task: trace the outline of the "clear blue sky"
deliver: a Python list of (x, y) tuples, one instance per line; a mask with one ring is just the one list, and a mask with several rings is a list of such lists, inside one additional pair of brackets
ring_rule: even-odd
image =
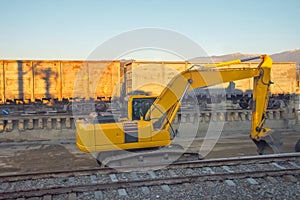
[(84, 59), (100, 44), (117, 35), (135, 29), (149, 27), (168, 29), (181, 33), (196, 42), (211, 56), (238, 52), (247, 53), (275, 53), (287, 50), (300, 48), (300, 25), (299, 21), (300, 5), (300, 0), (209, 0), (188, 0), (184, 1), (151, 0), (129, 0), (125, 1), (117, 0), (85, 0), (0, 0), (0, 59)]

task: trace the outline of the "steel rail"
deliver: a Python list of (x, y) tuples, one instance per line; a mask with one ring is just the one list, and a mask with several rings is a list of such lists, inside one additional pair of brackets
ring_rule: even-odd
[(64, 186), (44, 188), (43, 189), (39, 188), (30, 190), (25, 190), (4, 192), (0, 192), (0, 199), (13, 199), (21, 197), (25, 198), (32, 197), (41, 197), (47, 195), (56, 195), (72, 193), (77, 192), (82, 192), (112, 189), (128, 188), (141, 187), (150, 187), (162, 185), (166, 184), (171, 185), (187, 183), (192, 183), (204, 181), (217, 181), (234, 180), (250, 178), (263, 178), (268, 176), (274, 177), (290, 175), (300, 174), (300, 168), (291, 168), (293, 169), (260, 170), (256, 171), (236, 172), (221, 173), (184, 176), (157, 178), (153, 179), (133, 180), (121, 181), (108, 184), (106, 183), (84, 184), (72, 186)]
[(137, 166), (128, 166), (116, 167), (112, 168), (106, 167), (103, 168), (99, 167), (84, 169), (67, 170), (51, 171), (36, 172), (16, 174), (8, 174), (0, 175), (0, 182), (8, 181), (12, 181), (25, 180), (29, 179), (31, 180), (44, 178), (65, 177), (75, 176), (82, 175), (92, 175), (96, 173), (102, 174), (106, 174), (117, 173), (121, 171), (125, 172), (128, 171), (139, 171), (137, 167), (142, 168), (140, 171), (152, 170), (157, 168), (174, 169), (178, 169), (200, 167), (220, 166), (225, 165), (232, 166), (234, 165), (245, 164), (266, 163), (281, 160), (294, 160), (300, 157), (300, 153), (292, 153), (272, 154), (264, 155), (248, 156), (238, 157), (222, 158), (203, 160), (192, 161), (184, 162), (172, 163), (166, 166), (165, 163), (143, 163)]

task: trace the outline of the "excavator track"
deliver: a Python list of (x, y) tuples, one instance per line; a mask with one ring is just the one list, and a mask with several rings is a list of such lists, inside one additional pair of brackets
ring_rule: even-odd
[(122, 151), (102, 152), (97, 154), (97, 160), (98, 164), (102, 167), (111, 167), (134, 166), (140, 167), (145, 166), (152, 164), (166, 164), (166, 165), (179, 162), (191, 161), (196, 160), (200, 160), (204, 158), (200, 154), (195, 152), (187, 151), (181, 146), (176, 144), (177, 145), (173, 145), (165, 147), (146, 149), (141, 149), (126, 151)]

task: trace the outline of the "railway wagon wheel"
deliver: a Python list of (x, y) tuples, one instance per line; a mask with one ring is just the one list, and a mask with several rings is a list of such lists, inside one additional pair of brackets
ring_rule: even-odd
[(108, 108), (108, 107), (105, 102), (101, 101), (97, 102), (95, 104), (95, 111), (98, 112), (106, 112)]
[(79, 109), (77, 105), (72, 103), (69, 103), (67, 106), (66, 110), (68, 113), (79, 112)]
[(244, 98), (240, 99), (239, 105), (242, 109), (246, 109), (250, 106), (248, 105), (251, 105), (251, 102), (247, 99)]

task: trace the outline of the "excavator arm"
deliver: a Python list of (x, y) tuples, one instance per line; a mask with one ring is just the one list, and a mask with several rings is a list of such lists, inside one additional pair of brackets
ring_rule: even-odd
[[(270, 129), (268, 128), (264, 128), (264, 124), (266, 119), (266, 112), (268, 101), (270, 84), (272, 83), (270, 79), (271, 74), (272, 60), (268, 55), (260, 55), (262, 56), (220, 63), (213, 65), (208, 65), (203, 69), (193, 69), (193, 67), (179, 74), (172, 79), (168, 85), (156, 99), (146, 114), (145, 120), (150, 120), (154, 123), (161, 122), (160, 127), (167, 130), (169, 129), (171, 124), (175, 117), (185, 93), (196, 88), (210, 86), (222, 83), (245, 79), (254, 78), (253, 85), (253, 95), (252, 118), (252, 128), (250, 136), (259, 147), (262, 138), (267, 134)], [(252, 60), (260, 58), (261, 61), (257, 68), (226, 68), (226, 66), (240, 63)]]

